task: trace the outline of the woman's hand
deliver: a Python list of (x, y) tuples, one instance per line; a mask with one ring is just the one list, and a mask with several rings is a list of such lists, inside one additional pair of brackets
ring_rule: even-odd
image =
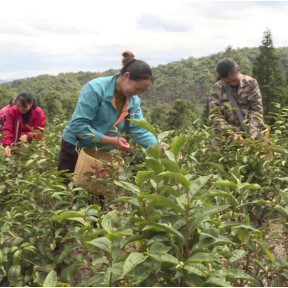
[(12, 149), (8, 146), (6, 146), (4, 150), (4, 155), (9, 156), (11, 156)]
[(163, 148), (164, 146), (168, 146), (168, 144), (164, 142), (162, 142), (159, 144), (161, 152), (164, 153), (164, 149)]
[(123, 151), (127, 151), (130, 147), (130, 145), (125, 138), (119, 137), (121, 138), (113, 137), (114, 138), (115, 138), (114, 146), (113, 143), (111, 146), (118, 150)]
[[(160, 146), (161, 153), (164, 153), (164, 149), (163, 148), (164, 146), (168, 146), (168, 144), (164, 142), (161, 142), (159, 146)], [(184, 159), (183, 158), (182, 154), (180, 154), (179, 159), (180, 160)]]
[(243, 137), (242, 137), (239, 135), (235, 133), (234, 133), (232, 137), (232, 141), (243, 141)]
[(105, 143), (112, 146), (114, 148), (121, 151), (127, 151), (130, 147), (130, 146), (126, 139), (121, 137), (112, 137), (104, 135), (100, 142)]
[(20, 138), (20, 141), (27, 142), (28, 140), (28, 135), (26, 134), (22, 134)]

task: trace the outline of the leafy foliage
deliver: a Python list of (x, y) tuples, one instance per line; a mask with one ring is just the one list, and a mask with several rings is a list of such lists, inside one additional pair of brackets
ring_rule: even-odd
[[(277, 221), (284, 230), (288, 227), (287, 164), (288, 108), (277, 105), (272, 129), (272, 146), (248, 139), (240, 143), (231, 142), (226, 134), (221, 137), (222, 145), (219, 149), (211, 146), (211, 129), (196, 122), (185, 132), (156, 133), (159, 141), (165, 140), (168, 144), (161, 155), (158, 146), (151, 146), (146, 150), (134, 147), (133, 159), (129, 155), (123, 173), (110, 172), (105, 185), (112, 187), (114, 196), (106, 197), (106, 205), (102, 207), (94, 200), (103, 184), (98, 187), (99, 179), (91, 177), (95, 184), (93, 191), (64, 184), (56, 165), (64, 123), (56, 119), (45, 131), (45, 150), (43, 140), (25, 146), (25, 154), (15, 149), (16, 154), (8, 158), (1, 156), (0, 184), (1, 202), (0, 264), (1, 286), (154, 286), (182, 286), (186, 285), (203, 286), (255, 286), (263, 285), (278, 286), (286, 284), (287, 256), (274, 254), (272, 238), (284, 236), (270, 233), (270, 226)], [(274, 160), (269, 162), (265, 157), (267, 150), (274, 150)], [(141, 121), (140, 125), (151, 128), (149, 123)], [(118, 152), (119, 156), (128, 157), (122, 152)]]
[[(20, 90), (28, 89), (36, 96), (39, 104), (44, 110), (50, 122), (45, 130), (45, 139), (16, 147), (14, 155), (8, 158), (3, 155), (3, 147), (0, 147), (1, 168), (0, 173), (0, 286), (56, 286), (61, 287), (82, 286), (197, 286), (201, 287), (256, 286), (287, 286), (288, 272), (286, 239), (288, 224), (287, 164), (288, 148), (288, 108), (275, 103), (267, 117), (271, 122), (271, 142), (248, 139), (237, 142), (230, 142), (231, 126), (223, 135), (219, 135), (219, 148), (211, 145), (212, 136), (211, 128), (198, 119), (201, 112), (198, 106), (205, 104), (209, 87), (215, 80), (215, 65), (224, 55), (237, 58), (249, 75), (259, 52), (258, 48), (235, 49), (228, 47), (225, 52), (198, 59), (190, 58), (154, 68), (155, 82), (145, 94), (147, 98), (143, 111), (148, 111), (153, 104), (152, 114), (145, 114), (146, 119), (151, 119), (152, 125), (143, 119), (133, 122), (157, 135), (158, 143), (163, 141), (167, 143), (162, 152), (158, 146), (150, 145), (147, 150), (132, 142), (129, 153), (114, 152), (125, 160), (120, 172), (112, 169), (104, 180), (95, 175), (89, 176), (92, 189), (74, 187), (73, 183), (66, 185), (57, 167), (62, 132), (66, 121), (74, 109), (80, 88), (90, 80), (96, 77), (113, 74), (117, 70), (110, 70), (103, 73), (62, 73), (55, 77), (46, 75), (14, 81), (0, 86), (0, 99), (3, 103)], [(287, 70), (288, 49), (278, 49), (282, 66)], [(102, 205), (96, 198), (108, 188), (111, 194)], [(275, 241), (282, 241), (284, 248), (278, 252)], [(274, 157), (273, 161), (267, 160), (267, 153), (273, 151)], [(61, 114), (60, 119), (55, 117), (56, 113)], [(273, 230), (275, 224), (278, 228), (277, 232)], [(72, 175), (67, 174), (68, 179), (72, 179)]]

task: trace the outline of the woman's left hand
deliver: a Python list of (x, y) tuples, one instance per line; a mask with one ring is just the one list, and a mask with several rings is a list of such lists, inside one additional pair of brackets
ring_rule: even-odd
[(4, 150), (4, 155), (9, 156), (11, 156), (11, 152), (12, 152), (11, 148), (8, 146), (6, 146)]
[(163, 154), (164, 152), (163, 146), (168, 145), (167, 143), (163, 142), (161, 142), (159, 146), (160, 146), (160, 149)]
[(22, 134), (20, 138), (20, 141), (27, 142), (28, 140), (28, 136), (26, 134)]
[[(159, 146), (160, 146), (160, 149), (163, 154), (164, 152), (163, 146), (167, 145), (168, 147), (168, 144), (164, 142), (161, 142)], [(183, 158), (182, 154), (180, 154), (179, 159), (180, 160), (184, 159)]]

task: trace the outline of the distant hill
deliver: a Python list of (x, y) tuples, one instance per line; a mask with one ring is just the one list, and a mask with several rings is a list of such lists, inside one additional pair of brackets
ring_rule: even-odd
[(4, 80), (0, 79), (0, 84), (4, 84), (3, 83), (14, 81), (12, 79), (8, 79)]
[[(210, 87), (215, 82), (216, 76), (215, 68), (217, 63), (223, 56), (224, 51), (204, 57), (198, 58), (191, 57), (163, 65), (158, 65), (157, 67), (153, 67), (154, 81), (150, 88), (140, 97), (146, 101), (148, 106), (155, 105), (156, 102), (171, 103), (176, 99), (180, 98), (189, 100), (196, 105), (201, 105), (205, 104)], [(96, 77), (112, 75), (120, 70), (115, 69), (111, 69), (102, 73), (96, 72), (61, 73), (57, 76), (45, 75), (17, 80), (0, 85), (0, 87), (7, 89), (15, 94), (24, 89), (28, 90), (39, 99), (43, 99), (49, 94), (58, 95), (60, 102), (65, 103), (71, 101), (75, 104), (79, 94), (79, 90), (90, 80)], [(241, 58), (240, 68), (246, 74), (251, 75), (253, 63), (259, 52), (258, 48), (246, 48), (248, 47), (235, 50)], [(283, 67), (283, 72), (288, 70), (288, 47), (282, 48), (277, 48)]]

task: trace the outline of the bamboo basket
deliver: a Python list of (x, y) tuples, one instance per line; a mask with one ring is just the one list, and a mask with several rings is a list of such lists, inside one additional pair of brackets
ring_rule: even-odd
[[(113, 158), (111, 153), (100, 150), (96, 150), (95, 148), (83, 147), (80, 151), (77, 161), (73, 178), (75, 186), (85, 188), (89, 190), (98, 195), (103, 195), (108, 196), (114, 194), (114, 190), (113, 185), (107, 185), (108, 183), (104, 180), (108, 178), (107, 177), (110, 170), (111, 165), (113, 165), (113, 169), (118, 171), (119, 176), (123, 170), (120, 164), (121, 162), (124, 163), (124, 161), (121, 157), (115, 156)], [(99, 180), (103, 179), (104, 181), (99, 181), (95, 182), (90, 176), (96, 176)]]
[[(269, 129), (268, 128), (260, 132), (258, 139), (262, 141), (268, 145), (269, 146), (271, 146), (270, 133)], [(266, 160), (271, 161), (275, 160), (274, 159), (274, 155), (273, 152), (268, 150), (269, 151), (265, 150), (267, 151), (264, 151)]]

